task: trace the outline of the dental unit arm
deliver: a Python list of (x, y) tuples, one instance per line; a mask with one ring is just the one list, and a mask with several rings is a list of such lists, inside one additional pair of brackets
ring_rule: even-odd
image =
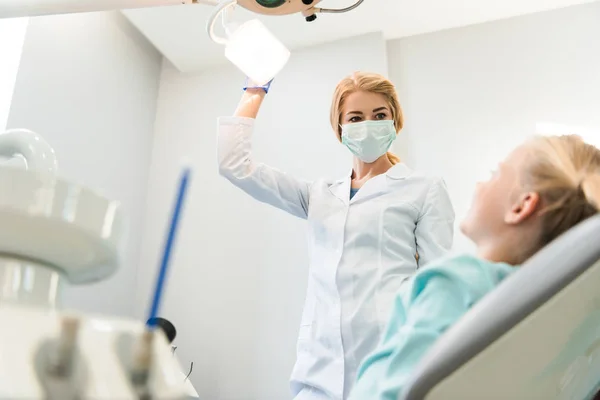
[[(355, 2), (346, 8), (331, 9), (315, 7), (323, 0), (130, 0), (0, 0), (0, 18), (8, 18), (59, 14), (128, 9), (174, 5), (195, 5), (200, 4), (213, 6), (214, 10), (208, 20), (206, 26), (208, 35), (212, 41), (225, 46), (225, 56), (252, 81), (261, 86), (272, 80), (285, 65), (290, 57), (290, 51), (257, 19), (248, 21), (230, 32), (226, 18), (233, 7), (238, 5), (254, 13), (274, 16), (301, 13), (308, 22), (315, 21), (317, 13), (345, 13), (357, 8), (365, 0), (351, 0)], [(220, 15), (227, 35), (223, 38), (215, 33), (215, 26)]]
[[(216, 0), (0, 0), (0, 18), (8, 18), (73, 13), (129, 9), (175, 5), (186, 5), (199, 4), (215, 6), (223, 2)], [(284, 15), (298, 13), (302, 13), (308, 22), (315, 21), (317, 13), (342, 13), (350, 11), (359, 6), (365, 0), (356, 0), (348, 7), (340, 9), (331, 9), (314, 7), (323, 0), (236, 0), (238, 5), (258, 14), (271, 15)]]

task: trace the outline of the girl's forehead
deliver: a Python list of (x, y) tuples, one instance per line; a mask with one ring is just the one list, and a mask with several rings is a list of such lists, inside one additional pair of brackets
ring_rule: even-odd
[(511, 151), (505, 158), (502, 164), (508, 164), (513, 166), (517, 166), (522, 165), (527, 158), (532, 156), (530, 149), (525, 145), (520, 145)]

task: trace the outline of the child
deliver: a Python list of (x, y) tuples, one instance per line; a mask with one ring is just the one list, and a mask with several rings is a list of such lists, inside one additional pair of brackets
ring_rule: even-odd
[(583, 142), (578, 136), (535, 137), (517, 148), (501, 163), (488, 181), (478, 184), (470, 211), (461, 225), (461, 231), (477, 245), (477, 256), (450, 257), (433, 262), (417, 272), (412, 279), (400, 288), (387, 329), (377, 349), (363, 361), (358, 373), (358, 381), (350, 396), (350, 400), (397, 400), (414, 368), (434, 342), (478, 301), (493, 289), (518, 266), (555, 238), (583, 220), (597, 213), (600, 205), (600, 150)]

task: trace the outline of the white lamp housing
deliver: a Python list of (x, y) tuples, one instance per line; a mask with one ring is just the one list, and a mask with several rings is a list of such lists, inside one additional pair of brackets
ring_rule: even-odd
[(244, 23), (235, 30), (229, 37), (225, 46), (225, 57), (238, 68), (257, 85), (264, 85), (274, 78), (282, 69), (288, 61), (290, 56), (290, 52), (257, 18)]

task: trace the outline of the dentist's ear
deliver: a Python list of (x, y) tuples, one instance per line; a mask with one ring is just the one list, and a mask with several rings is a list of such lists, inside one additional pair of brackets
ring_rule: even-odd
[(527, 192), (522, 194), (506, 213), (504, 219), (505, 224), (516, 225), (523, 222), (535, 213), (540, 203), (540, 198), (538, 193), (534, 192)]

